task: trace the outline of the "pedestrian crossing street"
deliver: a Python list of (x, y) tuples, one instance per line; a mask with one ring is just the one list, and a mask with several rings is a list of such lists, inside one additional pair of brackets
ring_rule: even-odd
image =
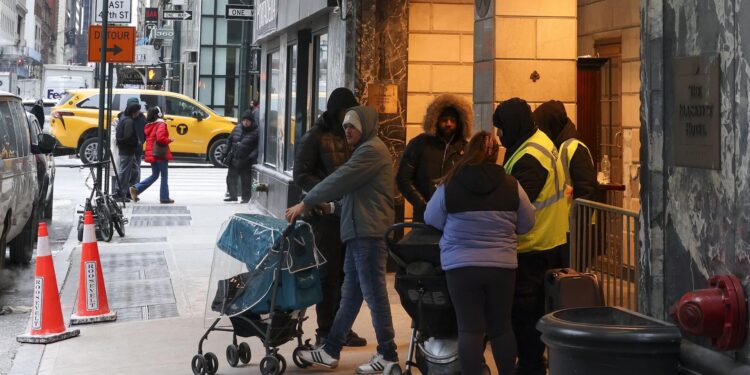
[[(168, 175), (170, 198), (175, 200), (175, 204), (183, 203), (188, 200), (193, 202), (198, 201), (214, 204), (219, 203), (224, 197), (226, 189), (226, 181), (227, 169), (219, 168), (208, 168), (204, 167), (192, 168), (186, 168), (169, 168)], [(153, 185), (139, 196), (141, 202), (148, 203), (158, 203), (159, 199), (159, 187), (160, 182), (158, 179)], [(147, 178), (151, 173), (150, 165), (143, 165), (141, 168), (141, 180)]]

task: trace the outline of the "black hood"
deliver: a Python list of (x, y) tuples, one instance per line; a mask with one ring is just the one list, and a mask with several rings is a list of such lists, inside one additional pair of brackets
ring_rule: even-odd
[(566, 111), (562, 102), (558, 101), (548, 101), (539, 106), (533, 113), (534, 120), (540, 130), (547, 134), (557, 147), (567, 140), (573, 138), (578, 138), (577, 130), (572, 122), (568, 117)]
[(343, 129), (340, 129), (342, 125), (338, 118), (337, 114), (342, 110), (348, 109), (359, 105), (352, 91), (343, 87), (339, 87), (332, 92), (327, 101), (326, 111), (323, 114), (325, 125), (329, 128), (325, 130), (337, 131), (341, 130), (343, 135)]
[(501, 139), (502, 145), (506, 148), (505, 161), (509, 159), (521, 145), (524, 142), (536, 132), (537, 128), (533, 120), (531, 110), (527, 102), (519, 98), (511, 98), (498, 105), (493, 115), (493, 125), (497, 128), (501, 129), (502, 133)]
[(457, 182), (470, 192), (478, 194), (487, 194), (495, 190), (503, 180), (505, 173), (502, 167), (494, 163), (489, 163), (479, 164), (481, 165), (466, 165), (461, 168), (454, 177), (453, 180)]

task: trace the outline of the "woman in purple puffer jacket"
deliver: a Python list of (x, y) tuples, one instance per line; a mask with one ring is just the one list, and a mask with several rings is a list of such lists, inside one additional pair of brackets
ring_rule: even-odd
[(515, 369), (516, 345), (511, 325), (511, 315), (515, 284), (517, 235), (530, 231), (534, 225), (534, 208), (526, 194), (515, 178), (505, 173), (502, 167), (496, 164), (500, 145), (495, 136), (487, 132), (480, 132), (473, 136), (466, 148), (465, 155), (440, 182), (425, 211), (425, 222), (444, 232), (440, 242), (442, 267), (446, 272), (448, 288), (455, 308), (459, 332), (459, 356), (463, 374), (482, 374), (484, 336), (488, 337), (492, 346), (493, 354), (499, 374), (511, 374)]

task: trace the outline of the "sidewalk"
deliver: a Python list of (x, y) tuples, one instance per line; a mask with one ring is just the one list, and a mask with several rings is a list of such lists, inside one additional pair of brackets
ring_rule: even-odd
[[(132, 215), (125, 238), (115, 237), (111, 243), (99, 243), (110, 306), (118, 312), (118, 320), (112, 323), (78, 326), (81, 330), (80, 337), (44, 346), (23, 345), (11, 374), (135, 374), (139, 373), (184, 374), (191, 373), (190, 360), (197, 352), (197, 345), (207, 326), (203, 319), (206, 301), (214, 243), (222, 222), (234, 212), (251, 212), (248, 205), (222, 203), (223, 188), (209, 194), (198, 194), (188, 186), (177, 185), (171, 192), (177, 204), (169, 206), (157, 204), (158, 190), (156, 186), (143, 194), (141, 202), (128, 206), (128, 213)], [(65, 278), (61, 293), (64, 316), (67, 320), (72, 312), (77, 290), (80, 246), (73, 236), (69, 248), (55, 256), (59, 280)], [(216, 332), (211, 334), (203, 350), (215, 352), (219, 359), (219, 374), (259, 374), (258, 364), (264, 353), (258, 338), (245, 339), (250, 345), (253, 353), (250, 365), (231, 369), (225, 359), (226, 346), (231, 343), (231, 333)], [(354, 327), (357, 332), (368, 339), (369, 345), (364, 348), (346, 348), (337, 373), (353, 374), (356, 366), (367, 361), (375, 352), (376, 342), (370, 321), (370, 314), (364, 306)], [(410, 327), (410, 320), (400, 305), (394, 290), (391, 276), (389, 281), (394, 321), (402, 364), (406, 357)], [(332, 373), (320, 368), (297, 369), (293, 364), (291, 354), (296, 344), (291, 342), (280, 349), (288, 364), (287, 373)], [(305, 324), (306, 338), (313, 338), (315, 326), (314, 308), (307, 311), (310, 318)], [(170, 171), (170, 184), (179, 178), (179, 171)], [(216, 179), (223, 171), (210, 169), (200, 173), (217, 174)]]

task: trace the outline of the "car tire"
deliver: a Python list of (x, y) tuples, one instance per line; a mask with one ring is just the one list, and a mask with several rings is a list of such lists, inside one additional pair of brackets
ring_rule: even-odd
[(83, 164), (88, 164), (96, 162), (98, 160), (97, 156), (98, 148), (97, 137), (92, 137), (83, 141), (79, 149), (79, 158)]
[(227, 167), (220, 161), (221, 155), (223, 155), (224, 151), (227, 147), (226, 142), (226, 138), (221, 138), (223, 139), (218, 139), (213, 142), (209, 148), (208, 155), (209, 160), (214, 167), (223, 168)]
[(5, 263), (6, 263), (5, 258), (7, 246), (7, 233), (9, 224), (6, 219), (6, 222), (4, 226), (4, 229), (2, 233), (0, 233), (0, 269), (1, 271), (4, 267)]
[(53, 190), (51, 190), (49, 199), (45, 203), (44, 210), (44, 214), (43, 216), (45, 220), (50, 221), (53, 219), (53, 215), (54, 189), (53, 187), (49, 187)]
[(32, 258), (36, 236), (35, 229), (37, 221), (34, 208), (30, 216), (19, 235), (11, 241), (10, 241), (8, 245), (10, 252), (10, 262), (13, 264), (29, 264)]

